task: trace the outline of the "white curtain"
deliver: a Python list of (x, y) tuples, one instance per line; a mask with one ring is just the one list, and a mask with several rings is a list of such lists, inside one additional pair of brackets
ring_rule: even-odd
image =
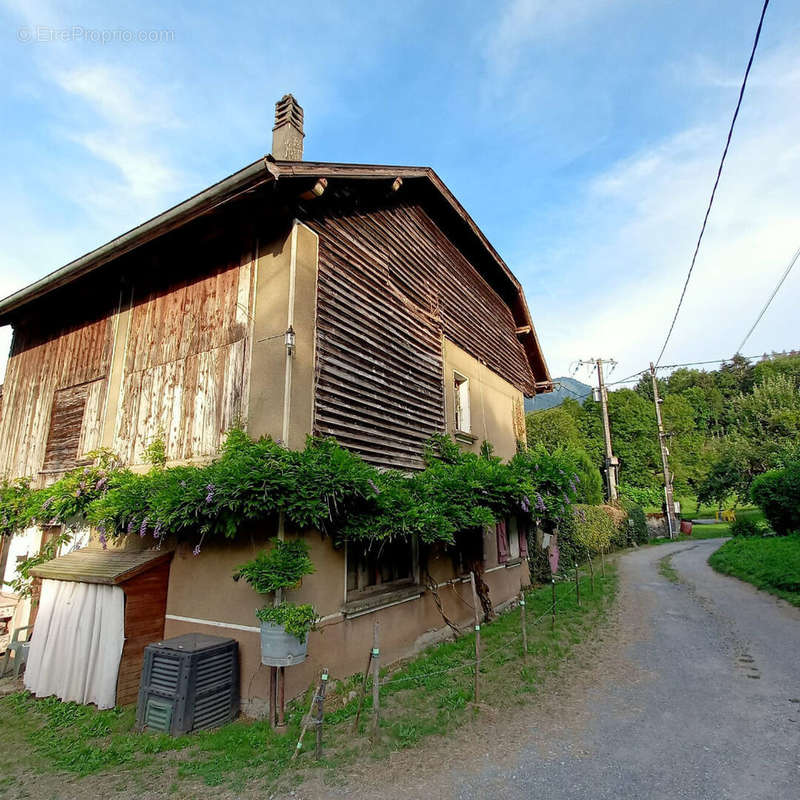
[(24, 676), (25, 687), (37, 696), (57, 695), (62, 700), (96, 704), (98, 708), (111, 708), (115, 706), (117, 677), (124, 641), (124, 593), (120, 587), (58, 580), (43, 580), (39, 607)]

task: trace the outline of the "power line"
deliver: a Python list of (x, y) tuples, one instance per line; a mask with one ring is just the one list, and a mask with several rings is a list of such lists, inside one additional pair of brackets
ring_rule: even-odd
[(678, 304), (665, 340), (655, 364), (656, 368), (659, 365), (671, 336), (686, 293), (687, 288), (693, 271), (712, 207), (717, 189), (720, 181), (724, 163), (728, 152), (734, 128), (739, 112), (747, 82), (759, 40), (766, 11), (770, 0), (765, 0), (750, 55), (729, 129), (726, 141), (709, 201), (688, 272), (679, 300)]
[(800, 256), (800, 247), (794, 255), (768, 299), (757, 318), (737, 349), (737, 352), (740, 352), (760, 322), (772, 301), (777, 294), (795, 264)]

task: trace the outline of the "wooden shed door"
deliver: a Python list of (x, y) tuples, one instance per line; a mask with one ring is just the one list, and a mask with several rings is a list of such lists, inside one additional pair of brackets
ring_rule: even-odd
[(62, 471), (74, 468), (76, 464), (88, 391), (88, 383), (78, 386), (62, 389), (55, 392), (52, 409), (50, 425), (42, 471)]

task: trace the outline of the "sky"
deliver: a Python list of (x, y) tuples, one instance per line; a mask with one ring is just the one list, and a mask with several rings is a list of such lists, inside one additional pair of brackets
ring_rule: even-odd
[[(572, 374), (578, 359), (612, 358), (619, 362), (611, 381), (645, 368), (661, 349), (687, 272), (754, 36), (763, 0), (570, 0), (306, 2), (288, 3), (148, 2), (89, 3), (0, 0), (0, 119), (0, 166), (4, 187), (0, 202), (0, 295), (7, 295), (268, 153), (276, 99), (291, 91), (304, 106), (307, 160), (433, 166), (521, 280), (552, 376)], [(772, 0), (708, 229), (678, 322), (662, 364), (731, 357), (800, 243), (800, 7), (795, 0)], [(745, 349), (745, 355), (799, 347), (800, 265), (789, 277)], [(0, 375), (12, 333), (0, 328)]]

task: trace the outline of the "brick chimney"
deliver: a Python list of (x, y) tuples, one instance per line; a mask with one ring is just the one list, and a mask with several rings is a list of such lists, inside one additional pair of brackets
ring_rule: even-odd
[(282, 97), (275, 105), (275, 124), (273, 131), (272, 156), (277, 160), (303, 161), (303, 110), (291, 93)]

